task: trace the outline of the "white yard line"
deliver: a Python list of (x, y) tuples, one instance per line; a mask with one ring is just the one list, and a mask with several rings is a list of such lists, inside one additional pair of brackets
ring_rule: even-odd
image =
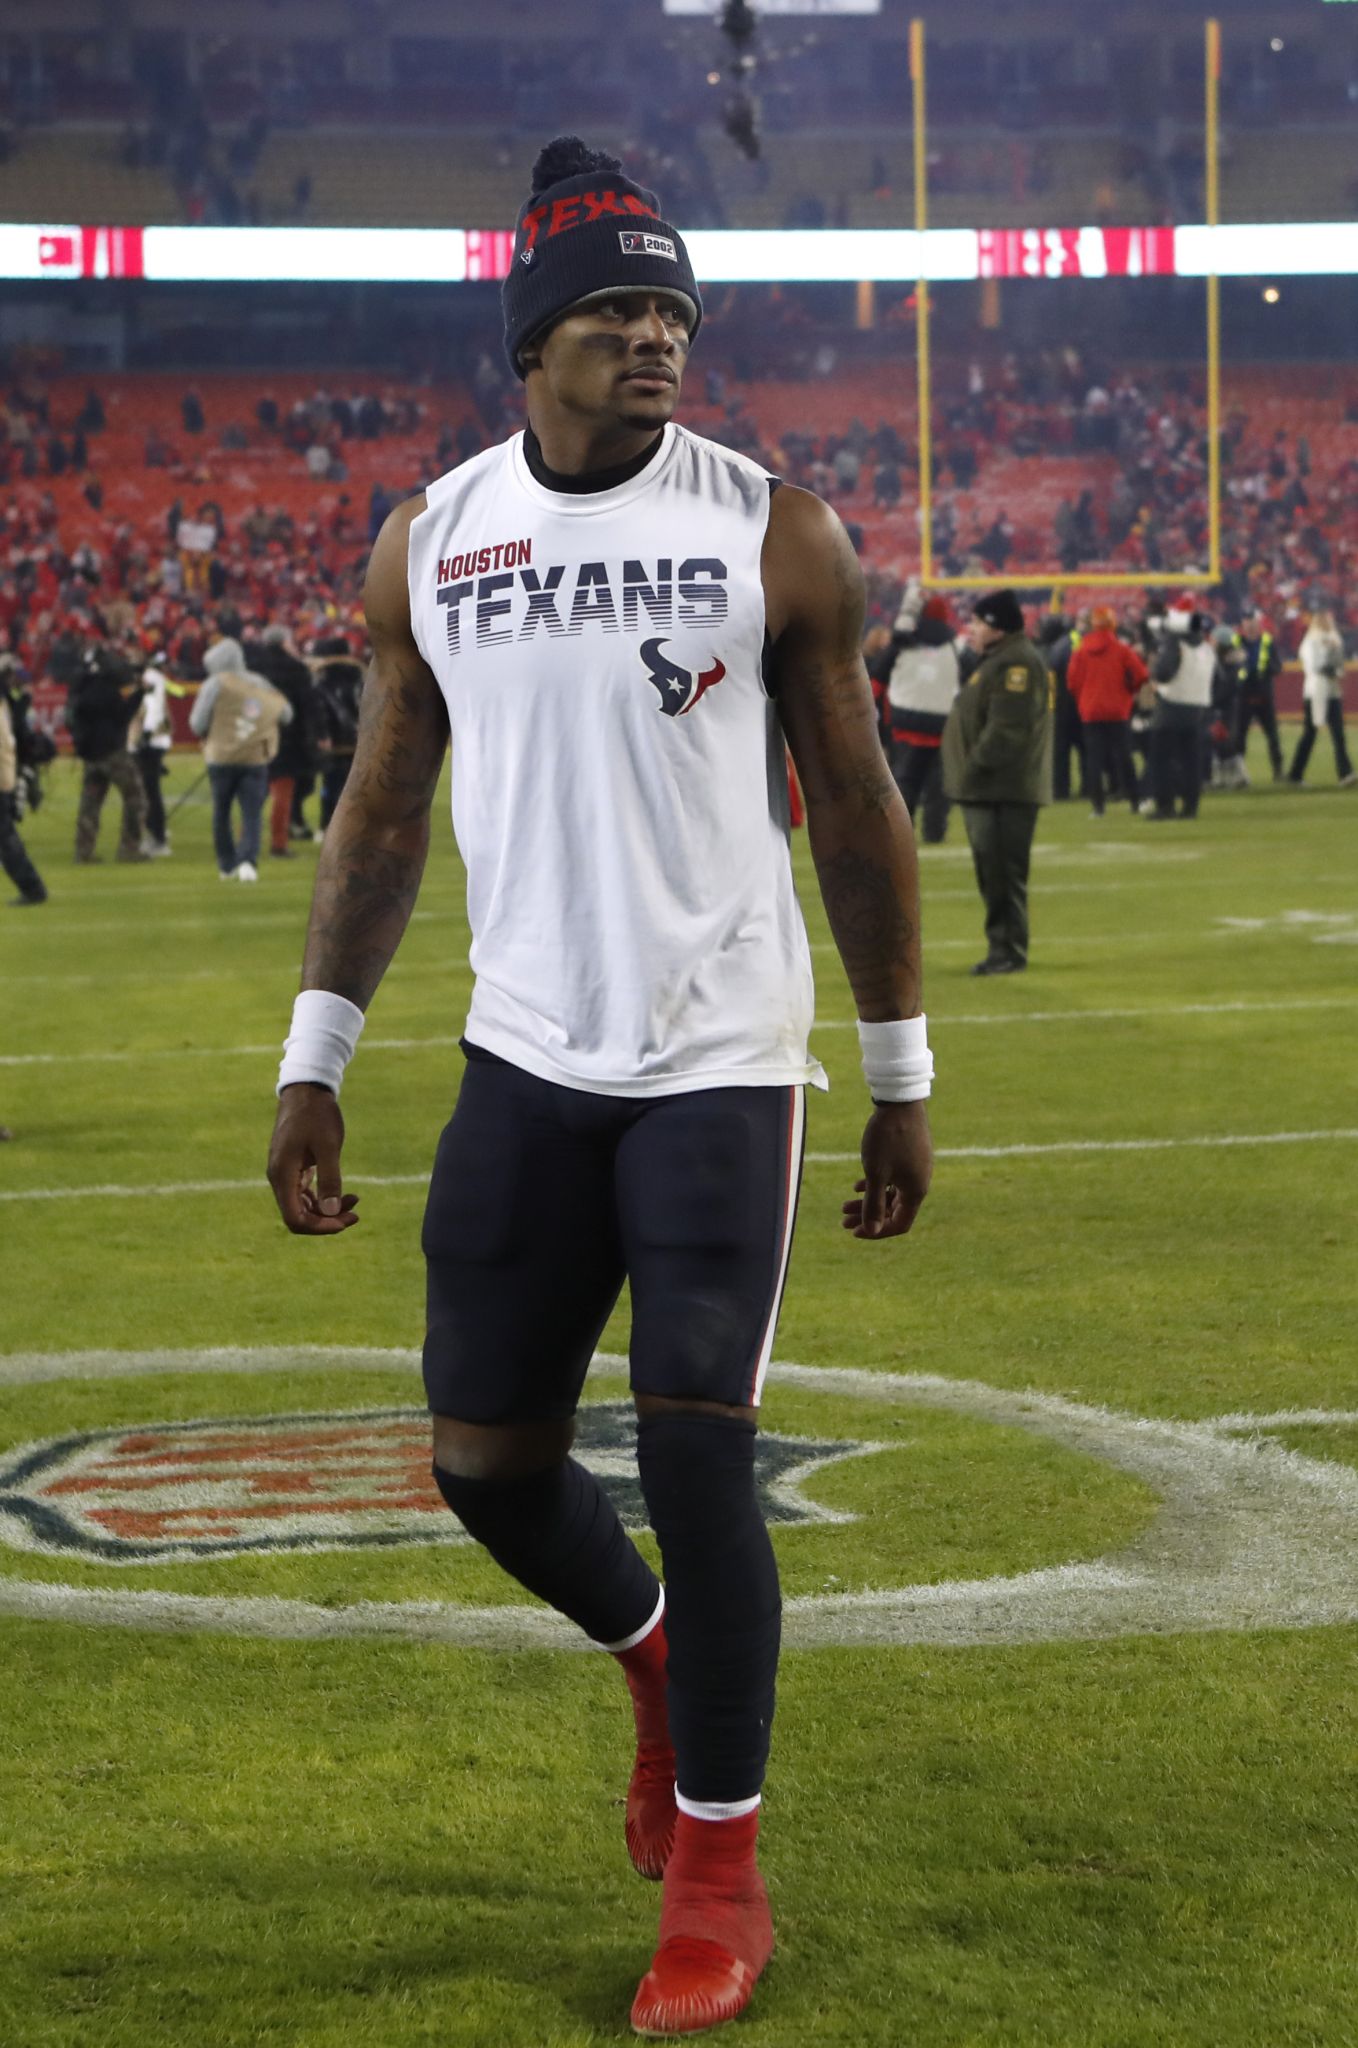
[[(57, 912), (42, 926), (29, 926), (35, 936), (62, 939), (73, 936), (128, 936), (130, 932), (149, 943), (169, 931), (189, 931), (209, 934), (226, 942), (262, 928), (290, 926), (303, 933), (309, 913), (309, 902), (300, 900), (287, 912), (257, 909), (261, 898), (245, 885), (233, 884), (238, 904), (243, 896), (249, 905), (239, 920), (224, 922), (218, 911), (230, 907), (231, 897), (223, 903), (207, 894), (202, 911), (194, 916), (161, 917), (151, 903), (145, 921), (130, 920), (124, 925), (107, 918), (97, 922), (65, 923)], [(430, 921), (446, 914), (432, 910), (416, 911), (411, 914), (410, 923)], [(149, 969), (145, 978), (155, 980)]]
[[(1351, 997), (1327, 997), (1226, 1001), (1215, 1003), (1134, 1006), (1083, 1010), (1045, 1010), (949, 1015), (929, 1012), (931, 1025), (944, 1030), (968, 1026), (1007, 1026), (1017, 1024), (1074, 1024), (1163, 1018), (1170, 1022), (1184, 1017), (1287, 1012), (1351, 1008)], [(70, 1063), (137, 1063), (159, 1059), (192, 1058), (270, 1057), (281, 1055), (281, 1040), (270, 1043), (112, 1050), (99, 1049), (71, 1052), (32, 1052), (0, 1054), (0, 1068), (64, 1065)], [(363, 1040), (365, 1052), (448, 1048), (459, 1043), (461, 1033)], [(857, 1020), (850, 1018), (817, 1018), (813, 1030), (854, 1030)]]
[[(1200, 847), (1167, 847), (1146, 843), (1144, 838), (1125, 842), (1092, 837), (1087, 844), (1037, 843), (1033, 849), (1033, 862), (1045, 867), (1077, 861), (1097, 868), (1101, 865), (1178, 866), (1203, 860), (1207, 849)], [(155, 883), (150, 882), (150, 871), (138, 870), (138, 879), (105, 877), (94, 879), (80, 892), (91, 901), (119, 897), (147, 902), (149, 889), (154, 889), (154, 900), (173, 894), (197, 892), (210, 897), (217, 878), (209, 857), (155, 866)], [(969, 847), (962, 843), (940, 847), (921, 845), (918, 850), (922, 872), (936, 865), (969, 865), (973, 858)], [(429, 894), (447, 888), (460, 898), (466, 889), (461, 870), (431, 872), (422, 885)], [(280, 885), (289, 879), (270, 864), (262, 867), (261, 886), (268, 887), (270, 875)], [(960, 891), (970, 900), (975, 890)], [(1213, 851), (1222, 843), (1213, 842)]]
[[(1071, 1140), (991, 1146), (938, 1147), (937, 1159), (958, 1161), (1157, 1152), (1358, 1141), (1358, 1127), (1318, 1130), (1102, 1140)], [(244, 1179), (216, 1179), (145, 1185), (110, 1184), (0, 1190), (0, 1203), (72, 1200), (107, 1200), (208, 1195), (248, 1192), (263, 1196), (267, 1186), (262, 1175)], [(378, 1176), (356, 1171), (352, 1177), (357, 1190), (427, 1185), (428, 1172)], [(832, 1165), (858, 1164), (859, 1154), (846, 1152), (807, 1152), (807, 1164)]]
[[(1211, 1149), (1299, 1144), (1325, 1141), (1344, 1142), (1358, 1140), (1358, 1127), (1323, 1130), (1206, 1135), (1177, 1138), (1145, 1138), (1102, 1140), (1069, 1140), (1044, 1143), (938, 1148), (935, 1155), (939, 1159), (968, 1160), (1091, 1154), (1146, 1153), (1194, 1149)], [(807, 1153), (808, 1162), (823, 1164), (857, 1162), (858, 1153)]]

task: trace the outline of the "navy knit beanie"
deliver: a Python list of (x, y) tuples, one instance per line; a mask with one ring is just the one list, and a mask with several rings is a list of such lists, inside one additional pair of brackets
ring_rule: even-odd
[(531, 193), (517, 217), (512, 265), (502, 287), (506, 353), (516, 376), (525, 377), (519, 354), (525, 344), (571, 308), (625, 290), (668, 291), (691, 308), (690, 341), (702, 322), (702, 303), (688, 253), (678, 232), (660, 217), (657, 196), (626, 177), (617, 158), (587, 148), (577, 137), (557, 137), (542, 150), (534, 166)]
[(1004, 589), (985, 594), (973, 607), (973, 615), (1004, 635), (1025, 631), (1024, 612), (1013, 589)]

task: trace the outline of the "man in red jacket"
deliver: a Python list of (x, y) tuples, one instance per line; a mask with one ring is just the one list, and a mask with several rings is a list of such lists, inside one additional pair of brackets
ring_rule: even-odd
[(1148, 679), (1148, 667), (1135, 650), (1117, 637), (1115, 616), (1109, 607), (1095, 609), (1090, 630), (1071, 656), (1066, 681), (1082, 722), (1086, 785), (1095, 818), (1105, 815), (1105, 770), (1112, 794), (1124, 794), (1135, 814), (1137, 802), (1136, 779), (1129, 741), (1128, 724), (1136, 695)]

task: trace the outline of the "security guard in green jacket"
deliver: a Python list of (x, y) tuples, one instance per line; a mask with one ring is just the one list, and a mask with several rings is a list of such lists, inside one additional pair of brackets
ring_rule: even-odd
[(987, 956), (971, 971), (978, 975), (1015, 973), (1026, 968), (1029, 934), (1027, 891), (1031, 848), (1039, 806), (1052, 800), (1052, 678), (1038, 648), (1027, 638), (1021, 605), (1012, 589), (986, 594), (973, 609), (969, 638), (981, 662), (955, 700), (942, 739), (943, 773), (947, 795), (961, 805), (986, 916)]

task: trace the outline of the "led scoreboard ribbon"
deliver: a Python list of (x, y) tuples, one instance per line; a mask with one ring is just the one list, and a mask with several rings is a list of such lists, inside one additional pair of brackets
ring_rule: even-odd
[[(896, 230), (696, 230), (686, 237), (698, 276), (705, 282), (881, 282), (1090, 279), (1152, 277), (1358, 275), (1358, 221), (1159, 226)], [(0, 224), (0, 278), (56, 281), (464, 283), (504, 278), (511, 262), (511, 231), (445, 228), (229, 227)]]

